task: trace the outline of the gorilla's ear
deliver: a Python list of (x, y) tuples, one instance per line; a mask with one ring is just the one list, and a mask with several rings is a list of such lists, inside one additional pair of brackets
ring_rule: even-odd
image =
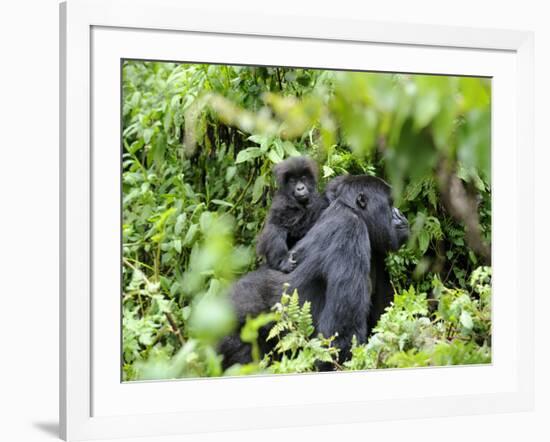
[(342, 175), (334, 178), (328, 183), (325, 189), (325, 194), (329, 202), (333, 201), (341, 194), (342, 185), (346, 179), (346, 175)]
[(359, 192), (356, 198), (356, 203), (359, 208), (364, 209), (366, 208), (367, 204), (367, 198), (363, 192)]

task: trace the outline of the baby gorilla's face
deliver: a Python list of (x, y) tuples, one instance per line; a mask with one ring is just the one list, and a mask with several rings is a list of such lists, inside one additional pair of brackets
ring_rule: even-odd
[(314, 199), (317, 194), (316, 182), (317, 172), (317, 164), (310, 158), (302, 156), (300, 157), (291, 157), (277, 164), (274, 168), (274, 175), (275, 175), (279, 192), (285, 196), (289, 202), (293, 201), (305, 206)]
[(294, 174), (287, 176), (287, 180), (286, 185), (287, 193), (293, 196), (295, 200), (304, 205), (308, 203), (310, 199), (310, 197), (314, 191), (315, 185), (313, 177), (306, 170), (301, 174)]

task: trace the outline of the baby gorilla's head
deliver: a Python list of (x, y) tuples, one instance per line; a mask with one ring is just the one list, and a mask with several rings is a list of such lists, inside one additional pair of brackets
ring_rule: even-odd
[(311, 200), (312, 196), (317, 194), (317, 177), (318, 171), (316, 163), (310, 158), (301, 156), (303, 157), (292, 157), (277, 164), (273, 169), (276, 179), (279, 191), (287, 196), (287, 198), (292, 199), (305, 206)]

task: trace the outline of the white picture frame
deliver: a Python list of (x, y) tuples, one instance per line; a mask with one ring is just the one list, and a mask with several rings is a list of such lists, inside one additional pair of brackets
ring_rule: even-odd
[[(219, 10), (212, 12), (192, 9), (175, 0), (70, 0), (60, 5), (61, 114), (60, 141), (60, 259), (60, 429), (65, 440), (142, 436), (160, 436), (170, 434), (358, 422), (374, 420), (529, 410), (533, 408), (533, 298), (534, 203), (533, 198), (533, 35), (528, 32), (477, 29), (266, 15), (244, 15)], [(493, 80), (493, 178), (494, 356), (491, 366), (369, 371), (364, 372), (135, 383), (120, 383), (119, 370), (120, 311), (118, 304), (119, 284), (119, 193), (112, 190), (119, 185), (119, 95), (111, 93), (120, 85), (120, 58), (141, 58), (182, 61), (298, 65), (317, 67), (492, 76)]]

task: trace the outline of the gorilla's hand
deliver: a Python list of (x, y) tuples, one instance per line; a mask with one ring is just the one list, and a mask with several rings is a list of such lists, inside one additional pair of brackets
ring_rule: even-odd
[(297, 265), (297, 261), (295, 257), (294, 251), (289, 251), (285, 259), (282, 260), (281, 263), (279, 267), (280, 271), (284, 272), (285, 273), (289, 273), (293, 271), (296, 267)]

